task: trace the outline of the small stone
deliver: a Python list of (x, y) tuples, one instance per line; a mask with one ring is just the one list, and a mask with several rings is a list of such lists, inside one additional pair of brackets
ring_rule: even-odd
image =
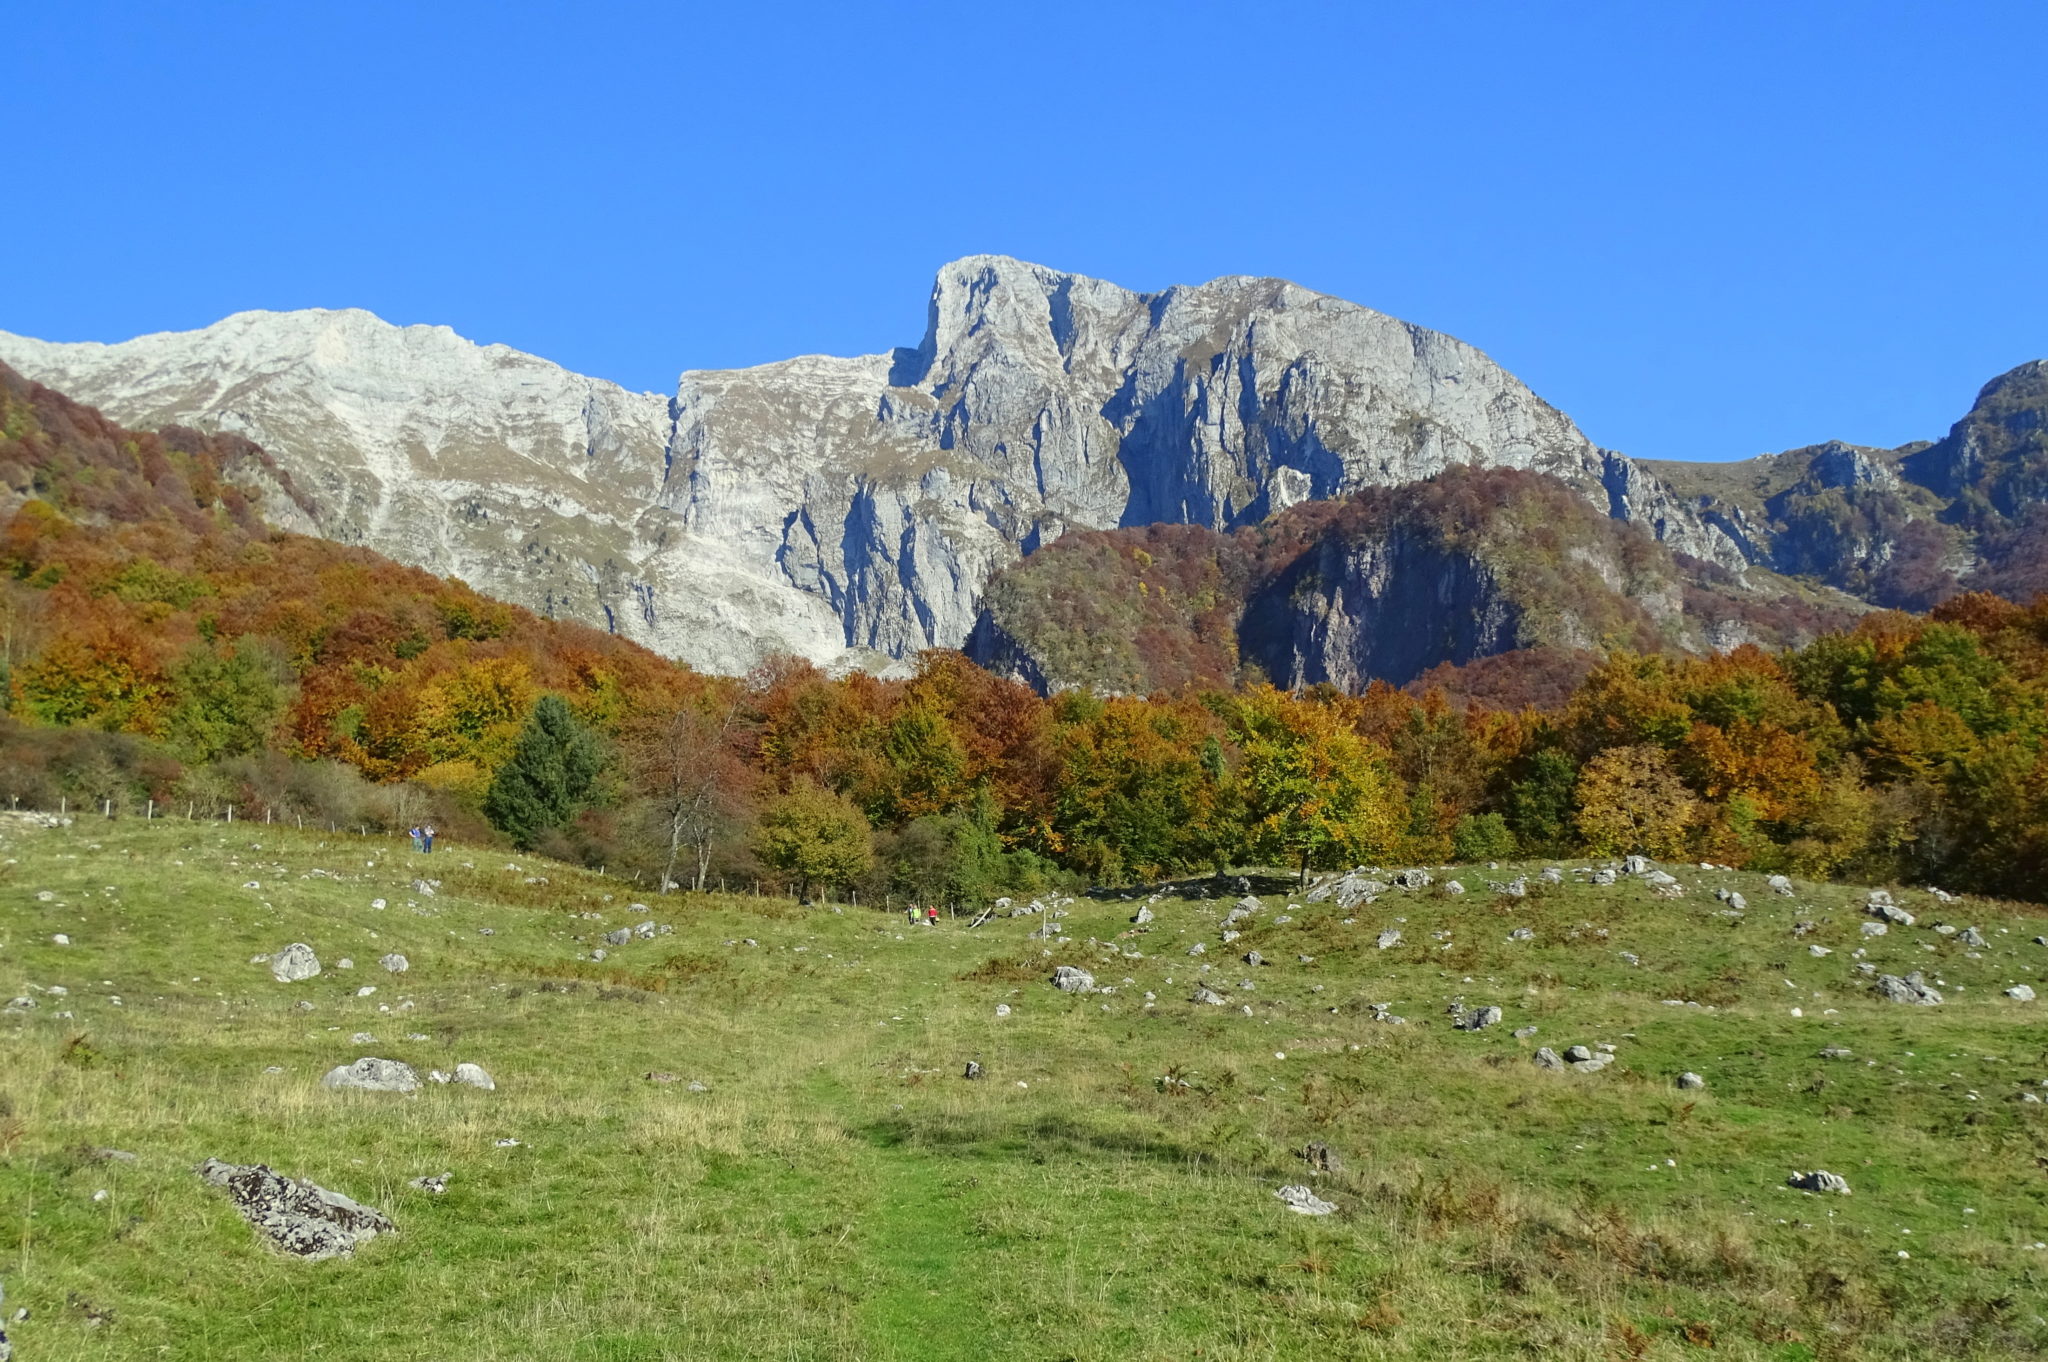
[(1444, 883), (1443, 888), (1444, 893), (1451, 896), (1460, 896), (1466, 892), (1465, 886), (1459, 881), (1453, 879)]
[(358, 1045), (375, 1044), (375, 1036), (368, 1032), (357, 1032), (352, 1035), (350, 1043)]
[(1696, 1090), (1703, 1089), (1707, 1086), (1706, 1081), (1702, 1076), (1694, 1072), (1689, 1071), (1679, 1074), (1676, 1085), (1682, 1090)]
[(692, 1080), (686, 1086), (686, 1091), (697, 1093), (709, 1092), (709, 1086), (700, 1080)]
[(1504, 1016), (1503, 1010), (1497, 1006), (1486, 1006), (1474, 1009), (1462, 1010), (1454, 1014), (1454, 1025), (1459, 1029), (1467, 1031), (1477, 1031), (1502, 1021)]
[(355, 996), (360, 997), (367, 997), (372, 996), (378, 991), (375, 985), (367, 985), (361, 987), (356, 990)]
[(1255, 966), (1261, 966), (1267, 963), (1259, 952), (1255, 950), (1246, 953), (1243, 958), (1245, 963)]
[(1962, 930), (1957, 939), (1959, 943), (1966, 947), (1974, 949), (1983, 949), (1988, 946), (1988, 942), (1979, 929), (1973, 925)]
[(623, 927), (606, 933), (603, 939), (607, 945), (616, 947), (628, 944), (633, 938), (632, 929)]
[(664, 1071), (650, 1071), (643, 1075), (645, 1080), (659, 1084), (670, 1084), (680, 1081), (679, 1076), (673, 1073)]
[(1149, 906), (1141, 906), (1137, 913), (1131, 918), (1132, 923), (1139, 925), (1145, 925), (1154, 921), (1155, 916)]
[(405, 955), (393, 952), (380, 957), (378, 963), (390, 973), (402, 973), (409, 970), (409, 961)]
[(299, 1000), (293, 1004), (294, 1010), (302, 1012), (312, 1012), (315, 1008), (315, 1004), (308, 1000)]
[(1794, 1172), (1787, 1179), (1787, 1186), (1814, 1192), (1848, 1195), (1852, 1192), (1846, 1179), (1825, 1170), (1815, 1170), (1810, 1172)]
[(1781, 874), (1774, 874), (1768, 878), (1767, 884), (1770, 889), (1781, 896), (1792, 896), (1795, 888), (1789, 878)]
[(995, 1008), (994, 1015), (998, 1018), (1008, 1017), (1011, 1013), (1011, 1007), (1007, 1004), (998, 1003)]
[(1509, 935), (1510, 941), (1526, 941), (1533, 940), (1535, 934), (1532, 928), (1525, 926), (1514, 928)]
[(1376, 945), (1379, 950), (1391, 949), (1401, 943), (1402, 933), (1396, 929), (1387, 929), (1378, 934)]
[(436, 1196), (445, 1194), (452, 1173), (446, 1172), (441, 1174), (418, 1177), (409, 1181), (406, 1186)]
[(1206, 948), (1205, 943), (1197, 942), (1185, 953), (1189, 956), (1199, 956), (1206, 953)]
[(1533, 1025), (1518, 1028), (1512, 1033), (1514, 1038), (1519, 1040), (1531, 1038), (1538, 1034), (1538, 1028)]
[(1189, 1000), (1199, 1004), (1222, 1006), (1226, 1004), (1227, 998), (1223, 995), (1205, 986), (1198, 986)]
[(1808, 947), (1810, 955), (1814, 957), (1824, 957), (1832, 954), (1831, 948), (1817, 944), (1813, 944)]
[(491, 1075), (479, 1065), (473, 1063), (465, 1062), (457, 1065), (453, 1075), (453, 1082), (488, 1091), (495, 1091), (496, 1084)]
[(1565, 1066), (1565, 1061), (1555, 1052), (1548, 1047), (1539, 1047), (1532, 1057), (1532, 1062), (1539, 1067), (1552, 1070), (1562, 1070)]
[(962, 1074), (963, 1078), (970, 1080), (978, 1080), (984, 1077), (983, 1068), (978, 1061), (968, 1060)]
[(1876, 937), (1888, 934), (1888, 926), (1881, 922), (1865, 922), (1860, 925), (1860, 932), (1866, 937)]
[(2007, 988), (2004, 992), (2004, 996), (2019, 1002), (2030, 1002), (2035, 1000), (2035, 992), (2029, 985), (2021, 984)]

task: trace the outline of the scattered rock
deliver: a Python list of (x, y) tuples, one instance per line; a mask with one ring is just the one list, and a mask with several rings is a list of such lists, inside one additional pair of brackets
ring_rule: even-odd
[(457, 1065), (453, 1075), (453, 1082), (493, 1092), (496, 1086), (495, 1081), (487, 1071), (477, 1064), (465, 1062)]
[(2021, 984), (2007, 988), (2004, 992), (2004, 996), (2020, 1002), (2030, 1002), (2035, 1000), (2035, 992), (2029, 985)]
[(1227, 1000), (1225, 996), (1205, 986), (1198, 986), (1189, 1000), (1194, 1003), (1220, 1006), (1226, 1004)]
[(409, 970), (409, 961), (405, 955), (393, 952), (380, 957), (378, 963), (390, 973), (401, 973)]
[(1616, 883), (1618, 878), (1616, 872), (1610, 868), (1601, 868), (1593, 872), (1590, 882), (1597, 886), (1610, 886)]
[(1201, 942), (1197, 942), (1189, 948), (1186, 954), (1190, 956), (1199, 956), (1206, 953), (1206, 944)]
[(628, 944), (633, 938), (632, 929), (623, 927), (606, 933), (603, 939), (607, 945), (616, 947)]
[(1560, 867), (1553, 866), (1544, 868), (1539, 877), (1542, 882), (1548, 884), (1560, 884), (1563, 879), (1563, 873)]
[(680, 1081), (679, 1076), (673, 1073), (664, 1071), (649, 1071), (644, 1076), (644, 1080), (660, 1084), (668, 1084)]
[(1698, 1090), (1703, 1089), (1707, 1086), (1706, 1081), (1702, 1076), (1694, 1072), (1689, 1071), (1679, 1074), (1677, 1081), (1677, 1087), (1682, 1090)]
[(322, 1079), (323, 1086), (330, 1088), (351, 1088), (369, 1091), (411, 1093), (419, 1087), (418, 1075), (410, 1066), (400, 1061), (371, 1057), (361, 1057), (354, 1064), (333, 1068)]
[(1402, 937), (1401, 931), (1395, 929), (1388, 929), (1383, 931), (1377, 936), (1377, 949), (1384, 950), (1390, 949), (1400, 944)]
[(1243, 958), (1245, 963), (1255, 966), (1261, 966), (1267, 963), (1258, 951), (1254, 950), (1246, 953)]
[(1155, 916), (1149, 906), (1141, 906), (1137, 913), (1130, 919), (1135, 925), (1145, 925), (1155, 921)]
[(1552, 1070), (1563, 1070), (1566, 1062), (1555, 1052), (1548, 1047), (1539, 1047), (1532, 1057), (1532, 1062), (1539, 1067)]
[(1813, 944), (1808, 947), (1810, 955), (1814, 957), (1825, 957), (1832, 954), (1832, 948), (1817, 944)]
[(1942, 995), (1927, 986), (1927, 978), (1917, 970), (1903, 979), (1897, 975), (1879, 975), (1875, 986), (1879, 996), (1895, 1004), (1916, 1004), (1928, 1008), (1942, 1001)]
[(1889, 974), (1879, 974), (1874, 985), (1876, 991), (1884, 998), (1895, 1003), (1922, 1005), (1936, 1005), (1943, 1001), (1942, 994), (1927, 985), (1921, 972), (1916, 971), (1903, 978)]
[(1075, 966), (1061, 965), (1056, 968), (1051, 981), (1056, 988), (1063, 992), (1081, 994), (1093, 992), (1096, 986), (1092, 974)]
[(1781, 874), (1774, 874), (1768, 878), (1767, 884), (1770, 889), (1781, 896), (1793, 896), (1795, 888), (1789, 878)]
[(275, 954), (270, 961), (271, 974), (276, 981), (284, 983), (298, 982), (321, 974), (321, 965), (312, 947), (306, 943), (295, 942)]
[(1810, 1172), (1794, 1172), (1787, 1178), (1787, 1186), (1813, 1192), (1847, 1195), (1852, 1194), (1847, 1179), (1826, 1170), (1815, 1170)]
[(1844, 1060), (1853, 1058), (1853, 1051), (1846, 1047), (1836, 1046), (1829, 1046), (1821, 1049), (1818, 1053), (1818, 1057), (1833, 1060)]
[(995, 1008), (994, 1015), (998, 1018), (1002, 1018), (1011, 1015), (1011, 1009), (1009, 1005), (998, 1003)]
[(1533, 940), (1535, 934), (1532, 928), (1525, 926), (1514, 928), (1509, 935), (1509, 939), (1513, 941), (1528, 941)]
[(452, 1173), (445, 1171), (441, 1174), (418, 1177), (409, 1181), (406, 1186), (436, 1196), (445, 1194)]
[(1278, 1189), (1274, 1195), (1286, 1204), (1290, 1210), (1299, 1214), (1319, 1216), (1332, 1214), (1338, 1209), (1335, 1205), (1316, 1196), (1310, 1188), (1300, 1185), (1288, 1185)]
[(984, 1077), (984, 1070), (978, 1061), (968, 1060), (962, 1073), (963, 1079), (978, 1080)]
[(351, 1037), (351, 1044), (358, 1045), (374, 1044), (376, 1039), (372, 1032), (355, 1032)]
[(1897, 906), (1891, 900), (1889, 894), (1881, 890), (1873, 890), (1865, 906), (1866, 913), (1889, 924), (1910, 927), (1917, 921), (1912, 914)]
[(1391, 1004), (1383, 1003), (1373, 1003), (1369, 1005), (1372, 1021), (1379, 1023), (1394, 1025), (1405, 1025), (1407, 1020), (1403, 1017), (1391, 1013)]
[(1582, 1044), (1575, 1044), (1565, 1050), (1563, 1057), (1566, 1061), (1576, 1063), (1588, 1061), (1594, 1057), (1594, 1052), (1588, 1047)]
[(1491, 1005), (1472, 1009), (1457, 1007), (1452, 1010), (1454, 1024), (1459, 1030), (1476, 1031), (1500, 1023), (1505, 1015), (1500, 1007)]
[(1342, 1162), (1326, 1142), (1315, 1140), (1307, 1143), (1299, 1153), (1300, 1157), (1315, 1171), (1323, 1173), (1333, 1173), (1342, 1171)]
[(306, 1260), (319, 1260), (352, 1254), (357, 1247), (380, 1234), (395, 1233), (396, 1226), (383, 1213), (305, 1180), (284, 1177), (263, 1165), (234, 1165), (210, 1158), (196, 1170), (208, 1182), (225, 1190), (246, 1221), (262, 1236), (282, 1251)]
[(692, 1080), (686, 1086), (686, 1091), (697, 1093), (709, 1092), (709, 1086), (700, 1080)]
[(1426, 869), (1414, 868), (1398, 872), (1393, 878), (1394, 884), (1400, 888), (1414, 890), (1426, 888), (1433, 883), (1433, 876)]
[(1465, 886), (1459, 880), (1448, 880), (1443, 886), (1444, 893), (1451, 896), (1460, 896), (1466, 892)]
[(1973, 949), (1983, 949), (1988, 946), (1988, 942), (1979, 929), (1973, 925), (1962, 930), (1957, 939), (1960, 944)]
[(1863, 936), (1870, 937), (1882, 936), (1888, 934), (1888, 926), (1881, 922), (1866, 922), (1861, 924), (1860, 929)]
[(1514, 1038), (1519, 1040), (1531, 1038), (1538, 1034), (1538, 1028), (1532, 1025), (1519, 1028), (1512, 1033)]

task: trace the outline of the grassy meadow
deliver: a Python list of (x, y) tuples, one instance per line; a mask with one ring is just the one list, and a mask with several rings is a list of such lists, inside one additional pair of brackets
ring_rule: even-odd
[[(1785, 898), (1755, 875), (1671, 865), (1687, 894), (1667, 901), (1644, 882), (1539, 884), (1540, 864), (1454, 870), (1346, 914), (1264, 878), (1261, 910), (1227, 946), (1217, 928), (1240, 894), (1158, 900), (1148, 926), (1130, 923), (1146, 895), (1076, 900), (1050, 943), (1037, 916), (911, 928), (899, 915), (738, 896), (637, 896), (631, 886), (537, 858), (237, 825), (88, 820), (54, 830), (0, 819), (0, 998), (32, 1001), (0, 1014), (0, 1272), (17, 1360), (102, 1359), (917, 1359), (2010, 1358), (2048, 1353), (2048, 1112), (2048, 1002), (2013, 1002), (2002, 990), (2048, 977), (2048, 919), (2035, 907), (1894, 891), (1920, 924), (1866, 939), (1860, 889), (1801, 883)], [(269, 1250), (193, 1167), (207, 1157), (267, 1164), (384, 1209), (400, 1228), (348, 1258), (301, 1263)], [(325, 1090), (320, 1076), (363, 1055), (490, 1070), (497, 1091), (428, 1084), (415, 1096)], [(1883, 972), (1924, 971), (1947, 1001), (1927, 1008), (1883, 1002), (1856, 971), (1858, 949)], [(1597, 1074), (1539, 1069), (1534, 1051), (1612, 1044), (1617, 1061)], [(250, 957), (309, 942), (325, 972), (284, 985)], [(606, 931), (651, 918), (675, 930), (583, 960)], [(1302, 1182), (1340, 1208), (1327, 1218), (1293, 1215), (1273, 1192)], [(1822, 1167), (1849, 1179), (1848, 1197), (1788, 1190), (1787, 1173)], [(1047, 982), (1056, 963), (1082, 966), (1112, 992), (1068, 997)], [(1504, 1008), (1501, 1024), (1466, 1033), (1446, 1013), (1455, 1002)], [(1299, 1151), (1325, 1141), (1342, 1166), (1314, 1172)], [(1223, 1007), (1189, 1001), (1198, 982), (1229, 996)], [(1931, 925), (1980, 928), (1981, 951)], [(1526, 899), (1487, 885), (1530, 873)], [(445, 1196), (406, 1186), (448, 1171)]]

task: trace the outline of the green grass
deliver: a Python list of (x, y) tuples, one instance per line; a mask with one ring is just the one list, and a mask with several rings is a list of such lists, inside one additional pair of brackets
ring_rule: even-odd
[[(786, 901), (691, 896), (652, 901), (675, 934), (578, 961), (605, 929), (633, 921), (630, 887), (536, 859), (458, 850), (424, 859), (382, 842), (219, 825), (99, 823), (35, 830), (0, 828), (0, 999), (58, 984), (29, 1014), (0, 1016), (0, 1265), (18, 1358), (853, 1359), (1679, 1358), (2017, 1357), (2048, 1351), (2048, 1107), (2015, 1100), (2048, 1073), (2043, 1009), (2000, 996), (2048, 968), (2036, 909), (1901, 893), (1924, 923), (1978, 924), (1991, 941), (1980, 957), (1920, 926), (1864, 942), (1855, 890), (1803, 884), (1786, 900), (1749, 875), (1678, 868), (1687, 898), (1658, 901), (1643, 884), (1550, 887), (1511, 901), (1465, 870), (1466, 896), (1392, 892), (1345, 924), (1336, 910), (1273, 893), (1249, 933), (1226, 949), (1215, 926), (1232, 899), (1162, 902), (1149, 929), (1130, 928), (1133, 901), (1078, 901), (1053, 956), (1026, 937), (1037, 917), (921, 930), (868, 910), (800, 911)], [(402, 1231), (345, 1260), (305, 1264), (270, 1253), (191, 1167), (207, 1156), (269, 1164), (386, 1209)], [(498, 1092), (431, 1086), (416, 1097), (327, 1092), (319, 1076), (361, 1054), (490, 1069)], [(1880, 968), (1946, 980), (1943, 1007), (1904, 1008), (1872, 998), (1852, 968), (1859, 945)], [(1594, 1075), (1539, 1071), (1529, 1054), (1574, 1043), (1617, 1045), (1620, 1062)], [(313, 943), (328, 971), (284, 986), (248, 958), (296, 940)], [(1507, 1023), (1474, 1035), (1452, 1030), (1443, 1011), (1458, 998), (1505, 1007)], [(1816, 1166), (1846, 1175), (1855, 1194), (1827, 1199), (1785, 1190), (1787, 1172)], [(1114, 994), (1069, 999), (1044, 982), (1059, 960), (1086, 965)], [(1290, 1215), (1271, 1192), (1305, 1180), (1342, 1208), (1326, 1220)], [(1344, 1170), (1314, 1178), (1293, 1151), (1312, 1138), (1333, 1145)], [(1233, 994), (1229, 1009), (1186, 1002), (1198, 976)], [(443, 1169), (455, 1176), (440, 1199), (404, 1186)], [(1725, 918), (1715, 887), (1744, 892), (1747, 915)], [(1372, 1002), (1392, 1003), (1408, 1026), (1373, 1024)], [(389, 949), (412, 958), (403, 977), (375, 967)], [(1710, 1080), (1701, 1094), (1673, 1088), (1685, 1068)], [(410, 891), (420, 873), (445, 881), (431, 898)], [(648, 1083), (651, 1069), (708, 1085)]]

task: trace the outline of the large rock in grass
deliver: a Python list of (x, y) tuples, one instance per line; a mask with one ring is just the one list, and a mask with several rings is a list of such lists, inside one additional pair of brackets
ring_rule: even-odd
[(1916, 971), (1902, 978), (1888, 974), (1878, 975), (1873, 988), (1885, 999), (1896, 1003), (1918, 1005), (1936, 1005), (1943, 1002), (1942, 994), (1926, 984), (1923, 973)]
[(317, 1260), (352, 1254), (355, 1248), (381, 1234), (395, 1233), (396, 1227), (384, 1213), (304, 1180), (285, 1177), (262, 1165), (234, 1165), (210, 1158), (196, 1170), (208, 1182), (226, 1191), (238, 1210), (259, 1235), (284, 1252), (303, 1259)]
[(306, 943), (295, 942), (275, 954), (269, 962), (274, 979), (284, 983), (298, 982), (321, 974), (321, 965), (312, 947)]
[(1051, 981), (1060, 991), (1068, 993), (1087, 993), (1095, 990), (1095, 978), (1088, 972), (1077, 967), (1062, 964), (1056, 968)]
[(331, 1069), (322, 1079), (323, 1086), (336, 1089), (349, 1088), (368, 1091), (410, 1093), (420, 1087), (416, 1072), (405, 1062), (372, 1057), (362, 1057), (352, 1064)]

